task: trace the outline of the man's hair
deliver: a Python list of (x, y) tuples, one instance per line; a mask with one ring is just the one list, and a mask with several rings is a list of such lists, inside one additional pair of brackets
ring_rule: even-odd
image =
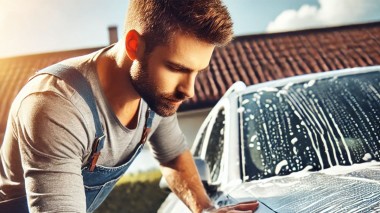
[(163, 44), (167, 44), (175, 33), (179, 32), (194, 36), (203, 41), (219, 46), (225, 45), (233, 38), (233, 24), (229, 13), (226, 7), (222, 4), (221, 0), (130, 0), (125, 23), (125, 33), (132, 29), (134, 29), (140, 33), (146, 42), (146, 50), (149, 52), (154, 49), (157, 45)]

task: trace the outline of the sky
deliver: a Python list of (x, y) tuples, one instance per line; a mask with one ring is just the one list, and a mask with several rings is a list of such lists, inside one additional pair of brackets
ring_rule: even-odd
[[(86, 48), (100, 47), (108, 45), (108, 26), (117, 26), (120, 39), (123, 29), (123, 22), (128, 1), (126, 0), (8, 0), (0, 0), (0, 58), (22, 55), (56, 51)], [(380, 21), (380, 0), (223, 0), (229, 10), (234, 22), (234, 31), (236, 36), (242, 35), (275, 32), (320, 27), (343, 25), (347, 24)]]

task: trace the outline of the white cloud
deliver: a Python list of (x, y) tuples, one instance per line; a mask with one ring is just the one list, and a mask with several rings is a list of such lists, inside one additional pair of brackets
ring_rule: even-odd
[(286, 10), (277, 16), (274, 21), (270, 22), (267, 28), (267, 32), (274, 32), (294, 30), (318, 27), (333, 26), (356, 23), (360, 23), (380, 20), (380, 0), (319, 0), (319, 7), (308, 5), (307, 4), (302, 6), (297, 10)]

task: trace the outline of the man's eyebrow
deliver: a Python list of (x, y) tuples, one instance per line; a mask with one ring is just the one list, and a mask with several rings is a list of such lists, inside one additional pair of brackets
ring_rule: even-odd
[(181, 64), (169, 61), (166, 61), (166, 64), (176, 69), (178, 69), (186, 72), (190, 72), (194, 71), (194, 70), (185, 66)]
[[(166, 61), (166, 64), (176, 69), (177, 69), (187, 72), (193, 72), (194, 70), (194, 69), (186, 67), (186, 66), (181, 64), (169, 61)], [(198, 72), (202, 72), (207, 71), (209, 70), (209, 66), (207, 66), (207, 67), (198, 71)]]

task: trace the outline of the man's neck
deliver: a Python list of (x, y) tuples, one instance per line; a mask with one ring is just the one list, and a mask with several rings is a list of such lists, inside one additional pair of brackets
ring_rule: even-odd
[(96, 61), (96, 65), (101, 87), (116, 116), (122, 124), (131, 129), (135, 128), (137, 124), (139, 107), (141, 98), (132, 85), (128, 76), (130, 68), (132, 63), (126, 55), (122, 45), (117, 44), (99, 56)]

